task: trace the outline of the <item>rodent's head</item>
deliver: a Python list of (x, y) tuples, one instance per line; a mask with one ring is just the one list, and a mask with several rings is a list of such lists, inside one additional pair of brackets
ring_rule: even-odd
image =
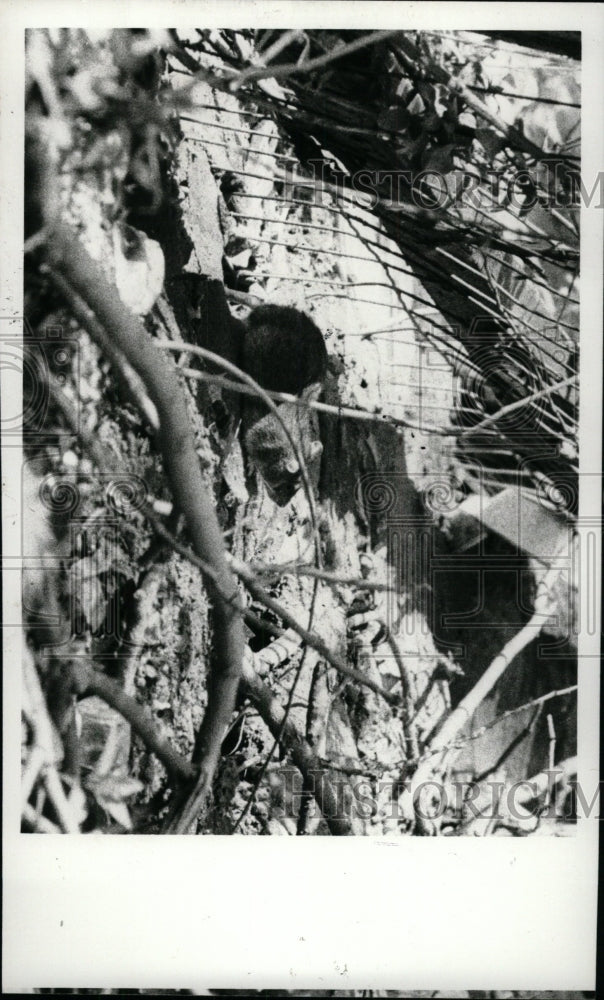
[[(274, 413), (268, 413), (252, 425), (244, 435), (246, 451), (265, 483), (270, 496), (279, 506), (285, 506), (294, 496), (302, 482), (300, 464), (279, 420)], [(320, 438), (316, 412), (308, 408), (285, 403), (278, 407), (278, 413), (302, 455), (311, 480), (316, 479), (323, 447)], [(301, 399), (308, 401), (317, 397), (321, 390), (321, 385), (310, 385), (301, 395)]]

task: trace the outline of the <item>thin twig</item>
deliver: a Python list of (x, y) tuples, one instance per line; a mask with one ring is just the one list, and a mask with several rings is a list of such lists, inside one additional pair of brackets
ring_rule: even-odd
[[(286, 724), (289, 719), (294, 696), (306, 658), (308, 646), (305, 646), (301, 657), (296, 669), (295, 675), (288, 696), (287, 702), (283, 711), (282, 722), (274, 736), (274, 742), (264, 760), (256, 779), (250, 795), (231, 832), (235, 833), (242, 823), (251, 808), (263, 778), (277, 749), (281, 744), (282, 739)], [(315, 580), (309, 617), (309, 625), (311, 627), (315, 608), (318, 585)], [(250, 676), (245, 673), (245, 679), (250, 681)], [(255, 676), (253, 672), (251, 676), (252, 683)]]
[(334, 654), (319, 636), (302, 627), (291, 613), (270, 596), (266, 590), (260, 585), (254, 575), (245, 564), (231, 557), (230, 561), (234, 571), (242, 580), (252, 596), (270, 610), (280, 617), (284, 624), (293, 629), (310, 646), (314, 649), (341, 674), (369, 688), (382, 697), (391, 705), (397, 705), (401, 702), (398, 696), (387, 691), (360, 672), (350, 667)]
[[(329, 716), (332, 700), (329, 687), (327, 665), (320, 660), (314, 666), (308, 699), (306, 722), (306, 739), (313, 752), (324, 758), (326, 750), (326, 735)], [(314, 781), (316, 776), (312, 774), (304, 780), (297, 827), (297, 836), (306, 835), (308, 831), (308, 825), (311, 818), (311, 807)]]
[[(430, 70), (434, 82), (445, 85), (453, 93), (457, 93), (469, 107), (481, 118), (491, 124), (496, 131), (507, 139), (511, 147), (519, 149), (531, 156), (538, 162), (550, 160), (551, 156), (546, 153), (538, 146), (531, 141), (520, 131), (512, 126), (507, 125), (495, 115), (491, 113), (481, 100), (473, 94), (471, 90), (441, 66), (432, 60)], [(414, 74), (421, 63), (421, 56), (419, 50), (406, 36), (402, 34), (397, 51), (404, 61), (406, 68)]]
[(517, 786), (517, 801), (521, 804), (537, 798), (542, 794), (553, 791), (552, 785), (556, 785), (563, 782), (568, 782), (572, 776), (576, 775), (578, 768), (578, 758), (574, 756), (566, 759), (548, 770), (540, 772)]
[(550, 700), (572, 694), (577, 692), (577, 685), (572, 685), (565, 688), (549, 692), (545, 694), (506, 711), (499, 715), (490, 722), (473, 731), (465, 737), (458, 743), (452, 744), (456, 748), (460, 748), (464, 746), (469, 742), (479, 739), (488, 731), (500, 725), (503, 721), (532, 707), (543, 704)]
[(289, 45), (293, 42), (299, 40), (303, 40), (307, 41), (306, 33), (300, 29), (290, 29), (279, 35), (275, 42), (274, 42), (265, 49), (259, 49), (264, 64), (268, 65)]
[(541, 389), (528, 396), (507, 405), (503, 407), (495, 413), (488, 416), (478, 423), (478, 424), (464, 430), (459, 436), (465, 438), (497, 422), (510, 413), (522, 408), (541, 398), (549, 396), (553, 393), (565, 387), (576, 383), (578, 379), (578, 375), (573, 375), (568, 378)]
[(259, 678), (244, 682), (261, 717), (275, 737), (279, 739), (290, 752), (294, 763), (299, 769), (312, 792), (332, 834), (340, 836), (353, 833), (350, 821), (346, 816), (342, 815), (341, 798), (335, 791), (328, 773), (320, 758), (312, 751), (306, 739), (301, 735), (292, 719), (287, 717), (285, 711), (271, 691)]
[[(388, 414), (374, 413), (366, 410), (343, 406), (337, 406), (319, 401), (306, 400), (287, 393), (267, 391), (267, 395), (275, 402), (286, 403), (300, 407), (314, 410), (339, 419), (348, 419), (385, 425), (426, 432), (444, 436), (459, 436), (460, 432), (457, 428), (441, 427), (427, 427), (422, 424)], [(250, 387), (218, 375), (189, 368), (182, 368), (182, 374), (186, 377), (216, 385), (229, 390), (248, 396), (257, 397), (257, 392)]]
[(410, 672), (404, 660), (394, 636), (386, 624), (381, 623), (385, 631), (385, 639), (393, 655), (398, 668), (400, 677), (404, 704), (404, 722), (409, 753), (408, 766), (414, 766), (419, 759), (419, 747), (415, 708), (413, 697), (413, 691)]
[(374, 579), (340, 575), (336, 573), (308, 565), (291, 563), (279, 564), (272, 564), (250, 563), (249, 568), (254, 574), (276, 576), (292, 575), (298, 577), (312, 577), (320, 579), (322, 582), (336, 586), (342, 586), (353, 587), (358, 590), (399, 593), (400, 588), (392, 584), (385, 583)]
[[(254, 787), (243, 810), (238, 819), (235, 829), (240, 825), (243, 819), (251, 807), (260, 786), (261, 781), (282, 739), (286, 724), (290, 718), (290, 714), (295, 694), (306, 660), (309, 648), (306, 644), (296, 669), (294, 678), (291, 685), (283, 715), (283, 719), (278, 731), (274, 738), (274, 742), (262, 766)], [(312, 595), (308, 618), (308, 630), (312, 630), (319, 587), (319, 583), (316, 579), (313, 584)], [(308, 777), (304, 778), (304, 784), (308, 785)]]
[(330, 64), (359, 50), (393, 36), (401, 34), (400, 29), (392, 29), (375, 31), (327, 53), (301, 63), (290, 63), (269, 67), (249, 67), (242, 71), (226, 70), (227, 73), (235, 73), (235, 79), (229, 82), (229, 88), (233, 93), (247, 82), (266, 78), (279, 79), (303, 73), (307, 73)]
[[(392, 704), (399, 704), (398, 697), (387, 692), (364, 675), (349, 667), (333, 653), (319, 637), (299, 624), (296, 618), (261, 586), (248, 566), (228, 554), (228, 560), (235, 574), (242, 580), (252, 596), (275, 614), (310, 646), (315, 649), (337, 670), (344, 675), (369, 688), (379, 694)], [(158, 533), (181, 555), (209, 575), (213, 569), (165, 529), (157, 517), (147, 508), (147, 514)], [(247, 617), (249, 611), (240, 602), (236, 595), (230, 599), (234, 608), (238, 613)], [(265, 629), (270, 623), (255, 619), (254, 623)]]

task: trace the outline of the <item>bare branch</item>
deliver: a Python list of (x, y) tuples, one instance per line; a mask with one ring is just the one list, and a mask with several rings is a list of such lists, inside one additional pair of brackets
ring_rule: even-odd
[(279, 564), (268, 564), (250, 563), (249, 568), (253, 573), (262, 575), (277, 576), (290, 575), (298, 577), (307, 577), (316, 578), (328, 585), (353, 587), (358, 590), (369, 591), (398, 593), (400, 589), (393, 584), (389, 584), (374, 579), (357, 577), (345, 576), (309, 565), (293, 563)]
[[(228, 560), (237, 576), (242, 580), (252, 596), (275, 614), (309, 646), (313, 648), (337, 670), (344, 675), (369, 688), (393, 705), (398, 705), (400, 700), (397, 695), (388, 692), (361, 673), (349, 667), (334, 653), (325, 644), (319, 637), (299, 624), (296, 618), (263, 588), (247, 565), (235, 559), (229, 553)], [(156, 531), (180, 554), (207, 574), (213, 573), (212, 568), (165, 529), (155, 514), (147, 507), (146, 512)], [(252, 613), (240, 603), (238, 595), (230, 599), (235, 610), (246, 618)], [(266, 622), (259, 623), (253, 615), (253, 624), (261, 624), (264, 629), (270, 625)]]
[[(349, 419), (395, 426), (447, 436), (455, 436), (460, 433), (454, 428), (427, 427), (422, 424), (393, 416), (345, 406), (337, 406), (314, 400), (308, 401), (287, 393), (267, 391), (267, 395), (275, 402), (292, 404), (302, 408), (312, 409), (340, 419)], [(189, 368), (183, 368), (182, 373), (187, 377), (212, 384), (216, 384), (223, 388), (249, 396), (258, 396), (257, 392), (249, 387), (239, 382), (235, 382), (222, 376)]]
[(488, 416), (478, 423), (470, 428), (464, 429), (459, 436), (464, 438), (484, 429), (497, 422), (510, 413), (520, 409), (539, 399), (550, 395), (565, 387), (576, 383), (578, 379), (578, 375), (573, 375), (565, 379), (545, 387), (521, 399), (507, 405), (503, 407), (495, 413)]
[[(435, 82), (446, 85), (452, 93), (457, 93), (472, 110), (481, 118), (491, 124), (496, 131), (507, 139), (511, 147), (521, 150), (539, 162), (552, 158), (513, 126), (507, 125), (495, 115), (491, 113), (482, 101), (467, 87), (433, 59), (430, 66), (430, 71)], [(398, 41), (396, 51), (401, 57), (412, 74), (421, 66), (421, 58), (418, 49), (403, 33)]]
[(240, 614), (223, 595), (237, 595), (237, 585), (225, 559), (223, 542), (212, 499), (202, 477), (184, 398), (173, 365), (167, 364), (140, 322), (122, 303), (115, 288), (107, 281), (99, 265), (91, 258), (70, 227), (53, 219), (54, 224), (49, 237), (48, 255), (52, 269), (62, 275), (88, 305), (144, 384), (158, 414), (160, 425), (157, 437), (177, 504), (185, 515), (195, 550), (200, 558), (213, 569), (213, 575), (206, 574), (207, 589), (215, 599), (215, 667), (208, 681), (208, 703), (200, 734), (203, 756), (200, 768), (200, 779), (207, 795), (219, 759), (222, 740), (232, 713), (241, 672), (244, 640)]
[(233, 70), (228, 71), (236, 74), (234, 79), (229, 83), (229, 88), (233, 93), (246, 83), (252, 80), (258, 80), (267, 78), (280, 79), (303, 73), (307, 73), (327, 65), (367, 46), (376, 44), (385, 39), (402, 33), (397, 29), (375, 31), (355, 40), (347, 45), (343, 45), (321, 56), (299, 63), (290, 63), (269, 67), (250, 67), (240, 72)]
[(520, 631), (512, 637), (494, 659), (476, 684), (447, 719), (431, 742), (430, 751), (446, 747), (471, 717), (516, 656), (539, 635), (544, 621), (543, 612), (537, 611)]
[(175, 750), (169, 742), (162, 737), (145, 709), (133, 698), (125, 693), (121, 687), (110, 678), (80, 661), (72, 663), (71, 668), (73, 674), (74, 684), (80, 695), (96, 695), (121, 714), (138, 734), (150, 751), (158, 757), (170, 775), (180, 781), (189, 782), (193, 781), (197, 775), (197, 769)]
[(208, 591), (215, 598), (214, 627), (215, 656), (208, 682), (208, 700), (198, 739), (201, 750), (199, 786), (205, 788), (204, 801), (209, 792), (220, 755), (222, 741), (233, 712), (242, 667), (244, 635), (240, 613), (222, 595), (237, 595), (237, 584), (226, 562), (223, 540), (211, 495), (202, 476), (184, 396), (173, 365), (167, 364), (140, 321), (121, 301), (115, 287), (108, 281), (99, 264), (92, 259), (71, 227), (62, 221), (55, 152), (52, 143), (50, 123), (40, 116), (29, 123), (27, 155), (32, 175), (32, 201), (37, 202), (47, 234), (46, 255), (51, 269), (60, 275), (86, 303), (115, 346), (124, 356), (142, 381), (159, 417), (158, 445), (163, 456), (176, 504), (183, 512), (198, 556), (212, 567), (216, 578), (206, 576)]
[(318, 652), (329, 663), (343, 675), (369, 688), (382, 697), (391, 705), (397, 705), (401, 702), (398, 695), (388, 692), (379, 685), (358, 671), (350, 667), (331, 651), (319, 636), (302, 627), (291, 613), (270, 596), (266, 590), (259, 584), (254, 575), (245, 564), (231, 557), (230, 561), (233, 568), (254, 598), (278, 615), (285, 624), (299, 634), (304, 641)]
[[(536, 611), (527, 623), (504, 647), (494, 659), (476, 684), (448, 717), (433, 738), (412, 778), (411, 789), (414, 800), (425, 782), (430, 780), (435, 771), (442, 770), (448, 754), (454, 751), (453, 741), (459, 732), (473, 715), (483, 700), (491, 691), (515, 657), (540, 633), (544, 620), (543, 611)], [(426, 817), (417, 813), (418, 825), (424, 833), (432, 832), (429, 822)]]
[(320, 759), (311, 749), (306, 739), (301, 735), (292, 719), (285, 717), (285, 711), (277, 699), (266, 685), (258, 678), (245, 680), (245, 685), (261, 716), (275, 738), (290, 751), (293, 761), (303, 775), (305, 785), (312, 792), (332, 834), (340, 836), (353, 834), (351, 821), (342, 814), (341, 796), (337, 795), (326, 770)]

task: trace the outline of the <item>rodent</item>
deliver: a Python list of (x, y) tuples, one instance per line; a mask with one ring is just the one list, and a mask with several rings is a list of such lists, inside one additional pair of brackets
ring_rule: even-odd
[[(252, 309), (244, 321), (230, 314), (223, 285), (218, 280), (201, 278), (196, 290), (196, 311), (200, 343), (235, 364), (252, 377), (264, 390), (295, 395), (307, 401), (316, 400), (321, 393), (327, 370), (328, 356), (322, 332), (305, 313), (292, 307), (264, 304)], [(244, 395), (241, 405), (241, 435), (244, 451), (263, 479), (273, 500), (281, 506), (286, 505), (298, 489), (301, 479), (299, 464), (279, 421), (261, 400)], [(315, 469), (322, 453), (322, 447), (316, 411), (293, 404), (278, 404), (279, 415), (302, 453), (309, 471)]]
[[(321, 331), (305, 313), (290, 307), (263, 305), (252, 310), (246, 321), (243, 347), (242, 368), (266, 390), (289, 393), (309, 402), (320, 396), (327, 371), (327, 351)], [(242, 423), (244, 448), (263, 479), (273, 500), (282, 507), (289, 502), (298, 489), (301, 479), (300, 465), (279, 420), (262, 402), (247, 397), (243, 406)], [(278, 406), (279, 415), (302, 454), (309, 471), (317, 465), (323, 450), (316, 411), (285, 402)]]

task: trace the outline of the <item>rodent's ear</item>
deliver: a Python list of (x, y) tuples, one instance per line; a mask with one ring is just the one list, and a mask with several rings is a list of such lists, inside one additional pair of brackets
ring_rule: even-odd
[(323, 451), (323, 447), (322, 442), (318, 440), (314, 440), (311, 444), (309, 449), (308, 458), (309, 461), (312, 461), (316, 459), (321, 455)]
[(312, 383), (312, 384), (304, 388), (300, 396), (301, 399), (307, 402), (316, 401), (322, 392), (322, 383)]
[(293, 476), (297, 475), (300, 470), (300, 466), (297, 460), (292, 457), (286, 462), (285, 467), (287, 473)]

